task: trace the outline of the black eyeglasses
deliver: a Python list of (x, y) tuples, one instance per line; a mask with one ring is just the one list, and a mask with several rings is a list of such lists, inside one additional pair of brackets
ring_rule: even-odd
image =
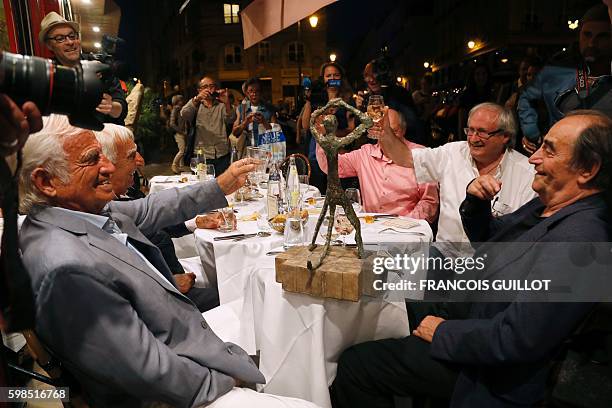
[(467, 127), (469, 128), (463, 128), (464, 133), (467, 135), (475, 135), (480, 138), (484, 140), (486, 140), (495, 135), (501, 133), (499, 132), (503, 132), (503, 129), (499, 129), (489, 132), (483, 131), (485, 130), (480, 130), (471, 128)]
[(59, 35), (52, 37), (47, 37), (48, 40), (53, 40), (57, 43), (62, 43), (67, 40), (65, 39), (69, 39), (72, 41), (79, 39), (79, 34), (74, 32), (71, 33), (67, 35)]

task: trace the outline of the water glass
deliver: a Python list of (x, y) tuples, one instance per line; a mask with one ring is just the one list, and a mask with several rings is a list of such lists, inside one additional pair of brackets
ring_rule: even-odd
[(300, 193), (301, 199), (302, 201), (306, 199), (306, 193), (307, 193), (310, 186), (309, 184), (310, 180), (307, 175), (300, 175), (302, 174), (298, 175), (298, 179), (300, 182)]
[(265, 175), (268, 162), (269, 154), (268, 150), (259, 147), (247, 146), (247, 157), (255, 158), (260, 161), (252, 175), (250, 175), (251, 180), (257, 185), (261, 181), (262, 181)]
[(348, 188), (345, 192), (346, 196), (351, 203), (355, 212), (358, 213), (362, 212), (362, 204), (361, 197), (359, 189), (355, 188)]
[(334, 226), (335, 231), (341, 236), (342, 240), (342, 246), (345, 247), (347, 242), (345, 240), (346, 236), (352, 233), (354, 229), (353, 225), (350, 222), (344, 211), (341, 207), (337, 207), (335, 215)]
[(230, 232), (236, 230), (236, 218), (232, 207), (226, 207), (219, 210), (222, 217), (222, 220), (218, 228), (219, 231), (224, 232)]
[(215, 177), (215, 169), (213, 164), (206, 164), (203, 176), (204, 181), (205, 180), (213, 180)]
[(283, 245), (284, 249), (288, 249), (292, 247), (299, 246), (304, 246), (306, 237), (305, 235), (304, 226), (301, 219), (298, 213), (297, 217), (292, 216), (287, 218), (284, 231), (284, 240)]
[(192, 170), (193, 174), (197, 174), (198, 165), (200, 161), (197, 157), (193, 157), (190, 161), (190, 169)]

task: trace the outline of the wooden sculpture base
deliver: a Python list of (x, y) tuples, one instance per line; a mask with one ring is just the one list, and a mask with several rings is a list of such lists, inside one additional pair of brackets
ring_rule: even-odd
[(316, 297), (331, 298), (342, 300), (358, 301), (362, 293), (371, 293), (372, 283), (370, 278), (374, 278), (371, 273), (367, 273), (369, 268), (365, 268), (362, 273), (363, 260), (359, 259), (355, 248), (332, 246), (328, 255), (324, 260), (320, 267), (311, 273), (307, 268), (307, 259), (319, 259), (323, 246), (319, 246), (311, 253), (307, 247), (294, 247), (279, 255), (275, 258), (276, 281), (282, 284), (283, 290), (311, 295)]

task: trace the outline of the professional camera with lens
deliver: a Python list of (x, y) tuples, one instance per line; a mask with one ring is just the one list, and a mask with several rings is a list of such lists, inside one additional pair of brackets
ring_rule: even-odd
[(84, 59), (91, 61), (98, 61), (108, 66), (110, 68), (101, 74), (101, 78), (104, 83), (104, 89), (110, 89), (113, 85), (115, 77), (120, 77), (119, 72), (123, 67), (123, 64), (115, 60), (114, 54), (115, 54), (117, 46), (124, 44), (125, 40), (115, 36), (104, 34), (101, 43), (101, 52), (97, 53), (89, 53), (83, 55)]
[(320, 107), (324, 106), (327, 102), (327, 94), (326, 87), (322, 79), (318, 79), (314, 81), (307, 77), (303, 79), (302, 85), (304, 92), (309, 91), (308, 94), (311, 95), (307, 98), (311, 103), (312, 107)]
[(54, 64), (52, 60), (4, 52), (0, 53), (0, 92), (7, 94), (19, 105), (27, 101), (33, 101), (44, 116), (52, 113), (67, 114), (71, 124), (77, 127), (95, 130), (103, 130), (103, 124), (96, 117), (96, 108), (102, 99), (103, 83), (100, 78), (107, 74), (109, 66), (96, 61), (82, 61), (80, 65), (72, 68)]

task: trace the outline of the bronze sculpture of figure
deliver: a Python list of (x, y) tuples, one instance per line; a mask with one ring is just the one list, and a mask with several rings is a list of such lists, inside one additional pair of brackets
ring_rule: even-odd
[[(360, 222), (355, 213), (353, 208), (340, 184), (338, 173), (338, 152), (340, 148), (349, 144), (360, 137), (363, 132), (373, 126), (373, 120), (366, 114), (345, 102), (339, 98), (331, 100), (323, 107), (313, 112), (310, 122), (310, 129), (317, 142), (325, 152), (328, 164), (327, 185), (326, 197), (317, 223), (309, 250), (312, 252), (316, 247), (315, 243), (319, 230), (328, 210), (330, 215), (325, 245), (319, 259), (313, 264), (309, 259), (307, 266), (311, 272), (319, 267), (329, 252), (333, 227), (335, 219), (335, 210), (337, 205), (342, 206), (349, 221), (355, 230), (355, 238), (358, 250), (358, 255), (361, 260), (364, 256), (364, 252), (360, 228)], [(332, 114), (325, 113), (332, 107), (343, 107), (359, 118), (361, 124), (346, 136), (341, 138), (335, 136), (338, 125), (336, 117)], [(326, 134), (321, 133), (317, 127), (317, 118), (324, 115), (322, 123)]]

